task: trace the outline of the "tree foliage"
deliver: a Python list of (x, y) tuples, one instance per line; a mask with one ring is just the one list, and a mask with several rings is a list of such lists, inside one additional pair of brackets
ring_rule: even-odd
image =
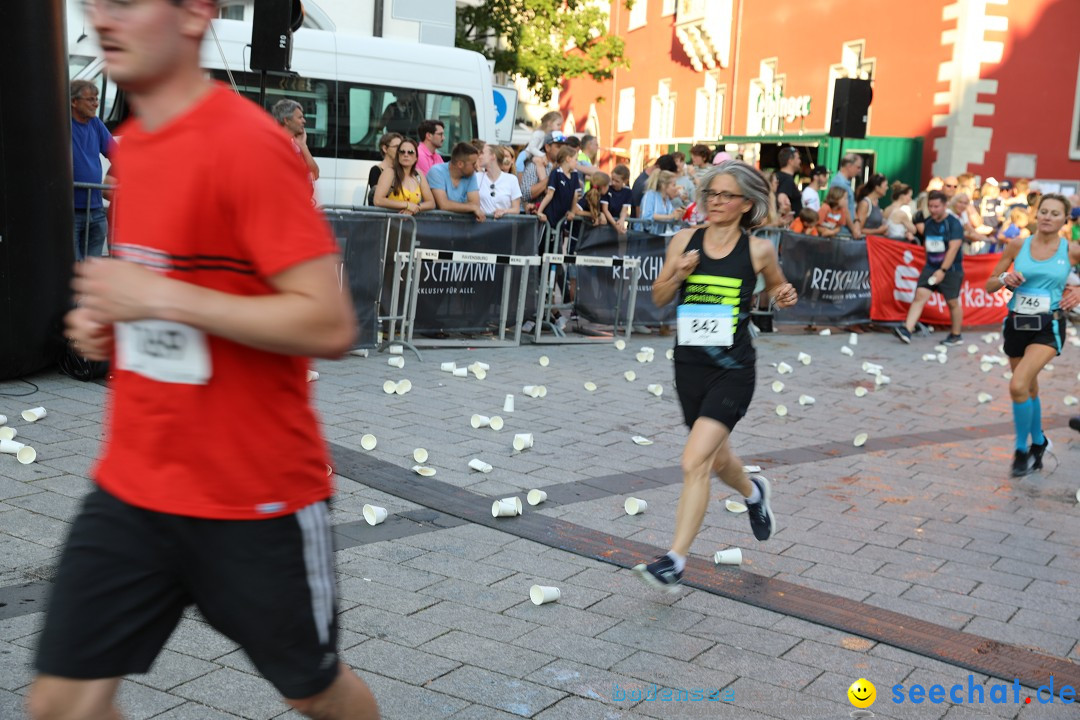
[[(597, 80), (609, 79), (616, 67), (629, 67), (624, 55), (624, 41), (609, 34), (608, 13), (593, 0), (487, 0), (478, 7), (465, 6), (457, 8), (456, 46), (480, 52), (495, 62), (495, 70), (524, 78), (534, 92), (546, 102), (564, 79), (588, 75)], [(614, 0), (630, 7), (633, 0)]]

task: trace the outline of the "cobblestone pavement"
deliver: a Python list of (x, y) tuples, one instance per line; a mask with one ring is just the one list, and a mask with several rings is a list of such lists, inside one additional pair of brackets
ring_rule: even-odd
[[(403, 370), (388, 366), (385, 355), (321, 363), (314, 389), (328, 440), (340, 466), (334, 509), (343, 657), (371, 684), (386, 719), (566, 718), (844, 718), (852, 709), (845, 692), (861, 676), (878, 686), (874, 715), (889, 718), (1076, 718), (1076, 709), (1056, 703), (1012, 703), (1011, 683), (827, 627), (691, 588), (670, 596), (650, 591), (620, 567), (457, 518), (440, 507), (439, 487), (468, 491), (484, 509), (493, 499), (546, 487), (553, 501), (524, 511), (666, 550), (679, 492), (678, 459), (686, 433), (671, 383), (670, 338), (636, 337), (624, 351), (602, 345), (424, 351), (424, 363), (407, 353)], [(1054, 448), (1042, 474), (1010, 480), (1011, 418), (1004, 366), (980, 367), (981, 356), (1001, 354), (995, 344), (967, 334), (977, 351), (953, 347), (946, 365), (922, 360), (936, 341), (923, 338), (906, 347), (887, 335), (862, 334), (851, 358), (840, 353), (848, 333), (826, 337), (789, 332), (761, 338), (755, 402), (733, 437), (744, 463), (759, 462), (772, 479), (779, 531), (769, 543), (755, 543), (744, 518), (714, 502), (693, 552), (702, 559), (729, 545), (744, 549), (744, 566), (714, 571), (764, 575), (1071, 661), (1080, 659), (1080, 603), (1076, 602), (1080, 552), (1076, 491), (1080, 484), (1080, 437), (1066, 427), (1065, 394), (1078, 394), (1079, 356), (1071, 345), (1042, 378), (1043, 409)], [(0, 718), (21, 718), (43, 603), (67, 528), (89, 486), (88, 473), (99, 447), (105, 388), (50, 374), (33, 378), (41, 390), (24, 398), (0, 396), (0, 411), (39, 454), (31, 466), (0, 455)], [(233, 644), (190, 611), (149, 674), (124, 680), (119, 701), (127, 717), (181, 720), (294, 717)], [(432, 499), (421, 505), (398, 497), (359, 468), (410, 468), (417, 446), (430, 451)], [(963, 684), (962, 703), (892, 703), (892, 686)], [(639, 700), (636, 691), (656, 687), (718, 689), (721, 702)], [(440, 372), (444, 360), (466, 365), (476, 359), (491, 364), (485, 381)], [(534, 583), (560, 586), (561, 601), (537, 607), (528, 600)], [(627, 486), (648, 503), (647, 513), (629, 517), (622, 508)], [(366, 502), (386, 507), (391, 517), (377, 528), (362, 522)], [(503, 416), (503, 430), (469, 427), (473, 413)], [(892, 382), (878, 387), (860, 367), (866, 361), (883, 365)], [(533, 432), (536, 446), (518, 454), (510, 447), (515, 432)], [(382, 383), (407, 378), (414, 384), (407, 395), (385, 395)], [(48, 417), (32, 425), (19, 419), (19, 410), (42, 404)], [(989, 703), (994, 684), (1010, 684), (1008, 703)], [(548, 396), (534, 399), (521, 393), (525, 384), (545, 384)], [(968, 684), (986, 689), (986, 704), (968, 703)], [(634, 354), (644, 344), (656, 348), (654, 362), (639, 363)], [(493, 465), (489, 474), (469, 470), (472, 457)], [(501, 412), (505, 394), (515, 393), (515, 412)], [(379, 440), (370, 453), (359, 444), (366, 432)], [(24, 386), (9, 381), (0, 392), (22, 393)], [(791, 364), (793, 373), (780, 376), (772, 363)], [(862, 449), (851, 444), (860, 431), (870, 436)], [(664, 386), (660, 398), (645, 390), (651, 382)], [(635, 445), (633, 435), (649, 437), (653, 445)], [(717, 500), (729, 494), (714, 483)], [(802, 393), (817, 400), (800, 406)]]

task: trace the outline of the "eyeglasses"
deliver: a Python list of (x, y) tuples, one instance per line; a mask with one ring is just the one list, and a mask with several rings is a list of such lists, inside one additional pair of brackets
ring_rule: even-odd
[(958, 184), (945, 184), (944, 187), (949, 188), (958, 188)]
[(416, 155), (416, 150), (399, 150), (397, 151), (399, 155), (405, 155), (407, 156)]
[(745, 195), (732, 193), (724, 191), (718, 192), (710, 190), (704, 190), (703, 195), (706, 204), (716, 199), (722, 204), (727, 204), (738, 198), (740, 199), (745, 197)]
[(99, 98), (96, 94), (90, 97), (80, 96), (75, 99), (95, 104), (99, 104)]

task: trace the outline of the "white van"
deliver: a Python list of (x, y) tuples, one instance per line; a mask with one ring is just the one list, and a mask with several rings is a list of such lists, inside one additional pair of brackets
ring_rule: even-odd
[[(495, 140), (495, 110), (489, 64), (481, 54), (461, 49), (302, 28), (293, 35), (292, 74), (267, 74), (266, 108), (285, 97), (301, 103), (307, 119), (308, 145), (321, 170), (315, 193), (321, 205), (364, 205), (369, 169), (382, 159), (377, 140), (385, 131), (396, 131), (415, 138), (417, 124), (424, 119), (438, 119), (445, 124), (445, 140), (441, 150), (446, 158), (455, 143), (478, 138)], [(252, 24), (218, 18), (203, 42), (202, 65), (217, 79), (230, 85), (229, 70), (240, 93), (258, 102), (261, 75), (248, 67)], [(69, 58), (71, 77), (94, 80), (102, 91), (102, 114), (110, 128), (126, 114), (125, 104), (117, 101), (116, 88), (102, 77), (104, 62), (91, 37), (77, 42)]]

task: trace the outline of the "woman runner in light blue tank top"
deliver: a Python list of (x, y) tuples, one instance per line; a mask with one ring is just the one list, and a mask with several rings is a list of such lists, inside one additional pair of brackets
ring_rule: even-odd
[(1070, 267), (1080, 260), (1080, 245), (1071, 244), (1059, 234), (1071, 210), (1068, 200), (1060, 194), (1047, 194), (1041, 198), (1036, 216), (1037, 231), (1027, 239), (1011, 239), (986, 286), (986, 291), (993, 293), (1007, 286), (1014, 293), (1008, 303), (1009, 311), (1003, 325), (1004, 350), (1009, 359), (1013, 374), (1009, 387), (1013, 408), (1016, 442), (1011, 475), (1016, 478), (1041, 469), (1043, 456), (1051, 443), (1042, 432), (1038, 374), (1047, 363), (1062, 350), (1065, 336), (1065, 313), (1080, 303), (1080, 288), (1066, 288)]

